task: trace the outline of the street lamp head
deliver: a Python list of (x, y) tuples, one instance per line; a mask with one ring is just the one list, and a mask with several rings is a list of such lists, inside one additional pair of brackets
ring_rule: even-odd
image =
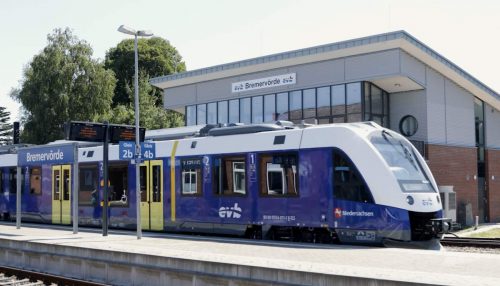
[(135, 30), (124, 25), (121, 25), (118, 29), (118, 31), (126, 34), (132, 35), (136, 35), (137, 32)]
[(153, 33), (149, 30), (141, 30), (137, 31), (137, 34), (138, 36), (147, 37), (153, 36)]

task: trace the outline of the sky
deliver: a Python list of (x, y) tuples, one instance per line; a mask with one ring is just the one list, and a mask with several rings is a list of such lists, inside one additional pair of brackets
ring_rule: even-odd
[(93, 57), (103, 60), (107, 51), (129, 36), (116, 31), (121, 24), (140, 30), (150, 30), (157, 36), (167, 39), (179, 52), (186, 63), (187, 70), (191, 70), (261, 56), (399, 30), (406, 31), (475, 77), (498, 93), (500, 88), (500, 0), (463, 0), (351, 0), (347, 1), (319, 0), (186, 0), (179, 1), (165, 0), (87, 0), (83, 1), (67, 0), (0, 0), (0, 105), (9, 108), (12, 122), (18, 119), (20, 105), (12, 100), (9, 95), (13, 88), (19, 88), (23, 79), (23, 70), (30, 62), (47, 44), (47, 36), (56, 28), (70, 27), (78, 38), (87, 41), (94, 50)]

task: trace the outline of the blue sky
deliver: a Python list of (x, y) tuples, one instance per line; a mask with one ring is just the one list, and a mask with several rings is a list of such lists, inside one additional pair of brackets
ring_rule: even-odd
[(167, 39), (177, 48), (184, 59), (189, 70), (280, 52), (398, 30), (405, 30), (465, 70), (496, 91), (500, 93), (500, 79), (498, 70), (500, 66), (500, 1), (490, 0), (463, 1), (459, 0), (425, 0), (417, 1), (395, 0), (353, 0), (349, 1), (317, 0), (202, 0), (164, 1), (94, 0), (78, 1), (66, 0), (1, 0), (0, 5), (0, 34), (2, 38), (0, 49), (0, 105), (9, 107), (13, 120), (17, 119), (19, 105), (10, 99), (9, 93), (12, 88), (19, 87), (23, 69), (46, 44), (46, 36), (56, 28), (70, 27), (79, 38), (87, 41), (94, 48), (94, 57), (103, 59), (106, 51), (128, 36), (115, 31), (122, 24), (139, 29), (149, 29), (156, 35)]

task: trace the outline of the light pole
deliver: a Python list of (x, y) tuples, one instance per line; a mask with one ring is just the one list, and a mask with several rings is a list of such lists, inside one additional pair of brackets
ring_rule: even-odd
[(134, 35), (135, 39), (134, 51), (135, 53), (135, 74), (134, 78), (135, 94), (135, 136), (136, 152), (135, 156), (136, 178), (136, 196), (137, 230), (137, 239), (141, 239), (142, 235), (141, 220), (141, 201), (140, 178), (140, 171), (141, 153), (139, 127), (139, 98), (138, 75), (138, 36), (149, 37), (153, 35), (151, 31), (143, 30), (139, 30), (137, 31), (128, 27), (121, 25), (118, 29), (118, 31), (130, 35)]

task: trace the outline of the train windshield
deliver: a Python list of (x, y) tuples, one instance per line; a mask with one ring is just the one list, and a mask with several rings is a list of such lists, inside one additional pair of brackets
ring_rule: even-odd
[(390, 167), (391, 170), (397, 179), (403, 192), (435, 192), (435, 191), (428, 177), (422, 167), (419, 161), (416, 157), (412, 147), (408, 141), (395, 137), (386, 131), (382, 131), (381, 136), (376, 136), (372, 137), (371, 141)]

